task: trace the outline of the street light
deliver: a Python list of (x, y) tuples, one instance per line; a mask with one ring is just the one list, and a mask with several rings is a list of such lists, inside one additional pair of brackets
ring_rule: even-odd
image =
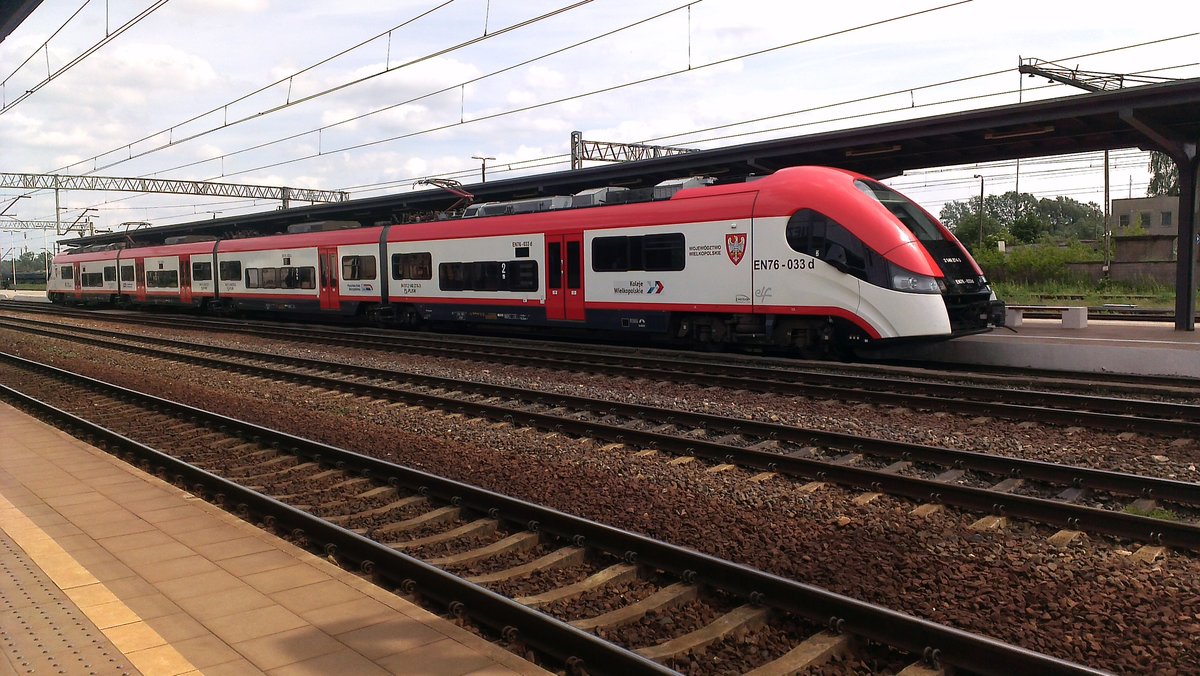
[(472, 156), (472, 159), (476, 159), (481, 160), (481, 183), (486, 181), (486, 162), (489, 160), (493, 160), (497, 159), (496, 157), (486, 156)]
[(982, 252), (983, 246), (984, 214), (984, 175), (977, 174), (972, 177), (980, 179), (980, 194), (979, 217), (979, 251)]

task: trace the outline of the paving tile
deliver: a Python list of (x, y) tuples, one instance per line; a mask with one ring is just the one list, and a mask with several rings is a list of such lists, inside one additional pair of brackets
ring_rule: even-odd
[(101, 630), (138, 621), (138, 616), (130, 608), (120, 601), (116, 601), (87, 607), (87, 617)]
[(151, 594), (139, 596), (134, 598), (123, 598), (124, 603), (142, 619), (147, 621), (155, 618), (172, 615), (181, 612), (180, 607), (164, 595), (155, 592)]
[[(488, 667), (493, 663), (489, 657), (449, 638), (444, 639), (389, 656), (379, 660), (378, 664), (393, 674), (410, 674), (419, 673), (423, 676), (457, 676)], [(413, 665), (421, 665), (419, 672), (414, 672)]]
[(207, 629), (198, 621), (185, 612), (181, 611), (179, 613), (147, 620), (148, 624), (165, 639), (169, 642), (179, 641), (210, 633)]
[(519, 676), (519, 672), (513, 670), (499, 664), (494, 663), (486, 667), (469, 672), (466, 676)]
[(295, 564), (295, 559), (290, 554), (276, 549), (215, 561), (218, 565), (232, 573), (239, 576), (283, 568)]
[(443, 633), (411, 618), (402, 617), (389, 619), (379, 623), (336, 635), (336, 638), (368, 658), (376, 659), (418, 647), (445, 638)]
[(257, 668), (250, 662), (244, 659), (240, 658), (233, 661), (205, 668), (202, 676), (264, 676), (265, 672)]
[(115, 602), (120, 598), (105, 584), (97, 582), (97, 583), (74, 587), (65, 591), (66, 595), (78, 606), (82, 608)]
[(176, 600), (183, 610), (190, 613), (199, 620), (203, 622), (213, 618), (271, 605), (272, 601), (266, 596), (247, 588), (239, 588)]
[(144, 674), (152, 674), (173, 675), (195, 670), (194, 666), (171, 645), (161, 645), (125, 654), (126, 658), (140, 671)]
[(130, 600), (152, 594), (158, 594), (157, 590), (152, 584), (148, 582), (140, 576), (130, 576), (132, 577), (123, 578), (105, 583), (105, 586), (115, 595), (128, 603)]
[(361, 593), (339, 581), (332, 579), (271, 594), (272, 598), (285, 607), (295, 612), (300, 613), (314, 609), (356, 599), (361, 598)]
[(155, 585), (161, 592), (172, 599), (183, 599), (233, 589), (244, 589), (245, 585), (236, 576), (217, 568), (210, 571), (159, 582)]
[(330, 634), (336, 635), (381, 622), (395, 616), (395, 611), (372, 599), (363, 597), (332, 605), (325, 605), (299, 613), (303, 617)]
[(156, 564), (173, 559), (186, 557), (194, 555), (193, 551), (187, 546), (177, 542), (170, 542), (163, 544), (114, 552), (117, 557), (135, 569), (143, 567), (147, 564)]
[(258, 668), (268, 670), (346, 649), (341, 642), (313, 627), (307, 625), (298, 628), (235, 643), (233, 647)]
[(95, 541), (110, 551), (121, 551), (171, 543), (175, 542), (171, 537), (157, 530), (150, 530), (136, 533), (100, 538)]
[(168, 508), (142, 512), (138, 512), (147, 522), (158, 524), (203, 515), (205, 513), (193, 505), (179, 504), (179, 499), (175, 498), (175, 505)]
[(74, 523), (87, 533), (98, 539), (108, 537), (154, 530), (154, 526), (132, 516), (122, 518), (86, 520), (74, 519)]
[(86, 565), (88, 572), (101, 582), (107, 582), (113, 580), (129, 577), (134, 575), (133, 571), (123, 563), (114, 559), (114, 560), (95, 563)]
[(102, 631), (122, 653), (127, 653), (166, 644), (166, 640), (157, 633), (151, 626), (144, 622), (135, 622), (127, 624), (115, 626)]
[(277, 551), (278, 547), (275, 543), (262, 536), (242, 534), (243, 536), (212, 543), (191, 544), (196, 551), (212, 560), (216, 561), (268, 551)]
[(203, 635), (173, 643), (174, 648), (197, 669), (205, 670), (209, 667), (239, 659), (240, 655), (231, 647), (227, 643), (212, 635)]
[(324, 581), (332, 580), (327, 574), (310, 565), (299, 563), (294, 563), (290, 566), (242, 576), (242, 581), (262, 592), (268, 594)]
[(151, 569), (141, 571), (142, 576), (148, 581), (154, 583), (177, 579), (186, 579), (199, 574), (221, 570), (220, 568), (202, 556), (196, 555), (191, 555), (162, 562), (157, 566)]
[(385, 675), (389, 673), (357, 653), (347, 650), (341, 650), (287, 665), (267, 671), (272, 676), (326, 676), (330, 674), (353, 674), (357, 676)]
[(271, 605), (242, 612), (211, 619), (205, 623), (215, 635), (231, 643), (254, 639), (302, 627), (308, 626), (308, 622), (295, 614), (277, 605)]
[(206, 513), (201, 513), (195, 516), (163, 522), (156, 524), (163, 532), (173, 536), (178, 540), (193, 547), (197, 543), (183, 540), (180, 536), (208, 527), (213, 521), (212, 516)]
[(177, 540), (192, 547), (208, 544), (232, 541), (245, 537), (248, 533), (236, 527), (228, 524), (222, 524), (185, 533), (174, 534)]

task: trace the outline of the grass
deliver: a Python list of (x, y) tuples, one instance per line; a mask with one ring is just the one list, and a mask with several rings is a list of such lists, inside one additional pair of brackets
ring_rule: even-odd
[(1137, 285), (1106, 283), (1098, 285), (1079, 282), (1048, 282), (1036, 284), (1026, 284), (998, 281), (993, 283), (997, 297), (1010, 305), (1066, 305), (1075, 306), (1132, 305), (1142, 308), (1173, 309), (1175, 298), (1174, 289), (1156, 285)]
[(1125, 513), (1137, 516), (1146, 517), (1162, 520), (1176, 522), (1181, 520), (1179, 516), (1170, 510), (1161, 508), (1156, 508), (1149, 510), (1139, 509), (1130, 504), (1122, 510)]

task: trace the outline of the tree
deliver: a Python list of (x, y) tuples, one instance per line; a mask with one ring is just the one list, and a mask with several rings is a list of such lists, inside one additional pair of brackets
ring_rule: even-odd
[(1026, 243), (1031, 243), (1036, 242), (1041, 234), (1047, 230), (1045, 223), (1041, 220), (1036, 212), (1028, 212), (1018, 217), (1011, 227), (1011, 231), (1013, 235), (1019, 242)]
[(1180, 195), (1178, 168), (1172, 158), (1167, 154), (1156, 151), (1151, 151), (1150, 156), (1149, 169), (1151, 177), (1147, 190), (1147, 197), (1160, 196), (1176, 196)]

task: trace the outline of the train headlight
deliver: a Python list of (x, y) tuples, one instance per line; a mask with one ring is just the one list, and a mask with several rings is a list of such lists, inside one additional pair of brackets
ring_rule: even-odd
[(917, 273), (889, 264), (889, 270), (891, 274), (891, 285), (894, 290), (911, 293), (940, 294), (945, 290), (945, 284), (942, 279)]

